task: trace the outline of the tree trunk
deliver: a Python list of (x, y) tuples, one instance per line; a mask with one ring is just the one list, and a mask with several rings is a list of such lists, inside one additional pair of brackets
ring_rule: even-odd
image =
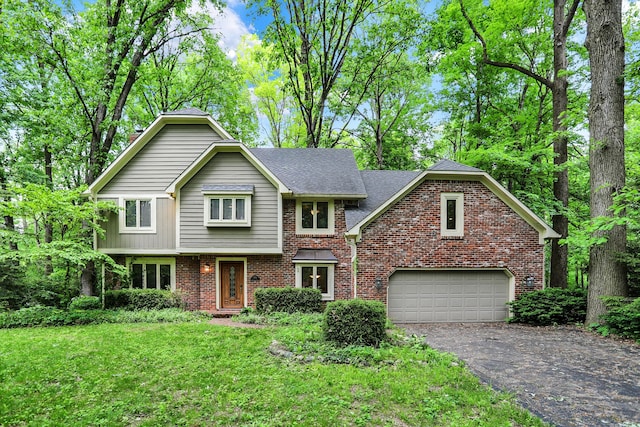
[[(553, 123), (554, 139), (553, 144), (554, 154), (555, 178), (553, 188), (554, 197), (562, 205), (562, 211), (553, 215), (552, 220), (553, 229), (560, 234), (563, 239), (568, 236), (568, 218), (566, 214), (569, 198), (569, 182), (566, 164), (568, 157), (565, 117), (568, 106), (567, 80), (566, 73), (568, 67), (567, 52), (567, 30), (573, 16), (570, 12), (566, 20), (565, 15), (566, 0), (554, 0), (554, 76), (552, 89), (553, 93)], [(550, 285), (553, 287), (566, 288), (568, 283), (568, 245), (560, 245), (558, 239), (552, 239), (551, 251)]]
[[(591, 73), (591, 86), (589, 112), (590, 150), (590, 189), (591, 199), (590, 206), (592, 219), (605, 216), (612, 216), (611, 208), (615, 194), (625, 185), (624, 142), (624, 40), (621, 17), (622, 0), (585, 0), (583, 7), (586, 15), (587, 27), (586, 46), (589, 54)], [(605, 243), (592, 246), (590, 252), (589, 285), (588, 291), (587, 324), (598, 322), (607, 309), (600, 297), (607, 296), (625, 296), (627, 292), (627, 278), (625, 266), (617, 257), (626, 250), (626, 226), (620, 225), (608, 230), (596, 231), (594, 237), (606, 237)]]

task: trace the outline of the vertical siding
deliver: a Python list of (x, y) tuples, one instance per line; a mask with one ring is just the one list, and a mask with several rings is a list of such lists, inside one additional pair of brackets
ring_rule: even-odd
[(164, 193), (166, 187), (177, 177), (211, 144), (220, 138), (208, 125), (186, 125), (170, 124), (161, 129), (134, 158), (130, 160), (100, 192), (104, 194), (133, 194)]
[[(166, 250), (171, 251), (175, 250), (175, 200), (165, 197), (156, 199), (156, 233), (131, 233), (121, 234), (119, 231), (119, 220), (118, 213), (113, 213), (109, 214), (108, 221), (105, 225), (106, 232), (104, 239), (98, 239), (98, 249), (119, 249), (142, 250)], [(118, 199), (99, 199), (106, 201), (111, 201), (118, 205)]]
[[(217, 153), (180, 191), (180, 247), (192, 249), (197, 248), (234, 248), (261, 249), (278, 247), (278, 201), (279, 195), (276, 188), (240, 153)], [(204, 198), (201, 191), (203, 185), (222, 185), (225, 184), (254, 185), (254, 193), (251, 203), (251, 227), (204, 227)]]

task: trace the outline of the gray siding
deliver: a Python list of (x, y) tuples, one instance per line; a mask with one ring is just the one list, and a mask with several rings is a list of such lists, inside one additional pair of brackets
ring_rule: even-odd
[(134, 158), (129, 161), (100, 192), (104, 194), (139, 194), (164, 193), (165, 188), (189, 166), (211, 143), (221, 139), (208, 125), (186, 125), (170, 124), (161, 129)]
[[(106, 231), (104, 239), (98, 238), (98, 249), (102, 250), (115, 249), (125, 249), (121, 252), (125, 254), (127, 250), (139, 251), (144, 250), (154, 251), (165, 250), (169, 253), (175, 251), (175, 243), (176, 239), (175, 232), (175, 200), (166, 197), (156, 199), (156, 233), (131, 233), (121, 234), (119, 231), (119, 220), (118, 213), (111, 213), (105, 226)], [(118, 205), (118, 199), (101, 199), (99, 200), (111, 201)]]
[[(279, 195), (276, 188), (240, 153), (217, 153), (180, 191), (180, 247), (185, 249), (230, 248), (247, 248), (248, 252), (252, 249), (278, 249), (278, 201)], [(203, 185), (223, 185), (223, 184), (246, 185), (254, 185), (254, 194), (252, 198), (251, 227), (204, 227), (204, 197), (201, 191)]]

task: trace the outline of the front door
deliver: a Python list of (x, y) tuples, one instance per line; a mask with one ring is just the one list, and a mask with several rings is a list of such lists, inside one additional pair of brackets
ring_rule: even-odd
[(219, 262), (220, 276), (221, 308), (228, 309), (242, 308), (244, 305), (243, 295), (244, 297), (244, 263), (241, 261), (223, 261)]

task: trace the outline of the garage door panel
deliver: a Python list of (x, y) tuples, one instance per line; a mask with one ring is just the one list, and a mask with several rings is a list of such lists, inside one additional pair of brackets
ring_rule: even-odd
[(388, 308), (389, 316), (393, 321), (410, 323), (419, 322), (480, 322), (501, 321), (505, 319), (508, 313), (506, 303), (509, 298), (509, 280), (504, 272), (485, 270), (461, 271), (435, 271), (407, 270), (397, 272), (390, 278), (389, 285)]

